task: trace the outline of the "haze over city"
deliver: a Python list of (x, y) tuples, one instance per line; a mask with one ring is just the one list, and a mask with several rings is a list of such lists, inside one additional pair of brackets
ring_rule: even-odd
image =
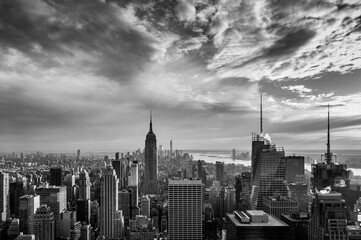
[(190, 1), (110, 1), (2, 0), (0, 6), (0, 151), (14, 151), (37, 150), (46, 151), (134, 149), (144, 146), (144, 135), (148, 131), (149, 111), (153, 110), (153, 128), (159, 144), (167, 145), (172, 138), (177, 149), (250, 149), (252, 132), (259, 132), (259, 96), (263, 93), (263, 110), (264, 132), (270, 134), (274, 142), (286, 149), (325, 149), (327, 124), (327, 105), (330, 104), (331, 124), (331, 143), (333, 149), (360, 149), (361, 137), (361, 69), (361, 5), (358, 0), (338, 1), (331, 0), (221, 1), (194, 0)]

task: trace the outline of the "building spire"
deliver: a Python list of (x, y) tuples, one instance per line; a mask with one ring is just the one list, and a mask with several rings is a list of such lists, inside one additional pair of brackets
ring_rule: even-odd
[(260, 95), (260, 133), (262, 136), (263, 132), (263, 118), (262, 113), (263, 109), (262, 108), (262, 92)]
[(152, 133), (153, 132), (152, 129), (152, 112), (150, 109), (150, 125), (149, 132)]
[(330, 107), (328, 103), (328, 116), (327, 133), (327, 151), (325, 155), (326, 155), (325, 158), (327, 164), (333, 163), (332, 162), (332, 153), (330, 149)]

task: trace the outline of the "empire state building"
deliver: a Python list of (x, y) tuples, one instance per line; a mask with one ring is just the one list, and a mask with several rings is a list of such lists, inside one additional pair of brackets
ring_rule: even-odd
[(150, 126), (148, 134), (146, 135), (145, 146), (145, 168), (144, 185), (143, 183), (144, 189), (144, 193), (147, 194), (158, 194), (158, 183), (157, 179), (158, 175), (158, 168), (157, 149), (156, 136), (153, 132), (152, 125), (152, 113), (150, 116)]

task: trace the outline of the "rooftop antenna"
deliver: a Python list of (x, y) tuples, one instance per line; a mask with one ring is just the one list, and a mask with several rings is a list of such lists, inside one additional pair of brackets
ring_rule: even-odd
[(262, 136), (263, 132), (263, 122), (262, 109), (263, 111), (262, 106), (262, 94), (261, 92), (260, 99), (260, 133)]
[(325, 158), (327, 159), (325, 159), (327, 164), (333, 163), (332, 162), (332, 153), (330, 149), (330, 107), (328, 103), (328, 117), (327, 134), (327, 151), (325, 155), (326, 155)]
[(152, 132), (152, 110), (150, 110), (150, 127), (149, 132)]

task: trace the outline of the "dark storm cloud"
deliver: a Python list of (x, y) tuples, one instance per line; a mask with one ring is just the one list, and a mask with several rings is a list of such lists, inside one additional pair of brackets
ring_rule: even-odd
[(313, 31), (305, 29), (299, 29), (294, 31), (289, 31), (285, 36), (277, 40), (274, 45), (265, 50), (262, 57), (273, 57), (285, 55), (294, 53), (294, 52), (305, 44), (317, 34)]
[(112, 4), (107, 4), (103, 2), (86, 0), (74, 1), (67, 0), (61, 1), (42, 1), (38, 0), (31, 2), (24, 0), (2, 0), (0, 7), (0, 41), (2, 49), (11, 48), (19, 50), (32, 58), (36, 61), (52, 67), (59, 67), (68, 62), (56, 61), (58, 57), (76, 57), (76, 52), (81, 51), (91, 55), (90, 59), (83, 60), (83, 67), (100, 75), (119, 81), (127, 81), (138, 71), (143, 70), (145, 64), (149, 62), (156, 51), (153, 46), (156, 40), (144, 31), (140, 30), (126, 22), (122, 15), (128, 9), (122, 9)]

